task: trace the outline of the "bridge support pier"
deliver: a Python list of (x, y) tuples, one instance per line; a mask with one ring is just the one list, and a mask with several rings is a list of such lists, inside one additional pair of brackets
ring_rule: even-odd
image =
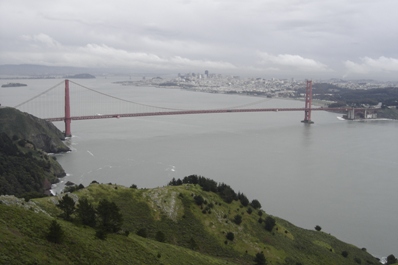
[(71, 121), (70, 110), (70, 106), (69, 87), (69, 80), (66, 79), (65, 82), (65, 116), (64, 120), (65, 124), (65, 137), (70, 137), (72, 136), (71, 131)]
[(300, 121), (307, 124), (310, 124), (315, 123), (311, 120), (311, 116), (312, 98), (312, 80), (307, 80), (306, 83), (306, 87), (305, 106), (305, 116), (303, 121)]

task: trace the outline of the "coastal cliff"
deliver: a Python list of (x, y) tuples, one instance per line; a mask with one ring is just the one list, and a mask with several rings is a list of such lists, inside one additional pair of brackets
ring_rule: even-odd
[(11, 138), (15, 137), (27, 140), (33, 143), (38, 148), (48, 153), (58, 153), (70, 151), (70, 149), (62, 142), (65, 138), (62, 132), (50, 122), (38, 118), (30, 114), (22, 112), (16, 109), (8, 107), (0, 108), (0, 133), (3, 132), (7, 134)]

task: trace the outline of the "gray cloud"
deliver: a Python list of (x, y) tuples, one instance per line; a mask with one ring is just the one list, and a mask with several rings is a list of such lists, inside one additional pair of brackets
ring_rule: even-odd
[(398, 39), (398, 17), (394, 14), (398, 7), (398, 2), (389, 0), (372, 1), (362, 0), (326, 0), (322, 1), (308, 0), (250, 0), (246, 1), (228, 0), (172, 0), (168, 1), (152, 0), (115, 0), (110, 2), (89, 0), (83, 1), (71, 0), (66, 2), (45, 0), (16, 0), (10, 1), (0, 0), (0, 62), (4, 64), (37, 63), (51, 65), (110, 67), (122, 67), (130, 70), (187, 72), (208, 70), (227, 73), (241, 73), (266, 76), (297, 77), (323, 77), (384, 78), (397, 81), (398, 71), (396, 64), (398, 53), (396, 46)]

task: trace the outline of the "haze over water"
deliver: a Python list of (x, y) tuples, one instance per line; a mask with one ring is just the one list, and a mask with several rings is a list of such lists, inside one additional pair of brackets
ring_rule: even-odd
[[(312, 112), (312, 118), (316, 124), (308, 125), (300, 123), (304, 116), (302, 112), (275, 112), (263, 113), (210, 114), (72, 121), (72, 138), (68, 141), (73, 151), (56, 157), (68, 174), (62, 182), (70, 181), (87, 186), (93, 180), (104, 183), (110, 182), (128, 186), (135, 183), (140, 188), (149, 188), (166, 185), (172, 178), (182, 178), (193, 173), (228, 184), (237, 192), (243, 192), (250, 200), (258, 199), (267, 213), (286, 219), (298, 226), (312, 230), (316, 225), (320, 225), (323, 231), (331, 234), (344, 241), (366, 249), (372, 254), (379, 257), (398, 253), (398, 213), (396, 209), (398, 180), (397, 176), (398, 160), (397, 121), (340, 121), (337, 114), (326, 112)], [(206, 109), (234, 107), (257, 101), (261, 98), (234, 95), (199, 93), (175, 89), (122, 86), (110, 82), (126, 80), (122, 78), (110, 79), (81, 80), (77, 82), (110, 94), (121, 95), (127, 99), (146, 104), (185, 109)], [(28, 84), (26, 97), (37, 94), (61, 80), (23, 80)], [(14, 90), (1, 88), (1, 104), (13, 106), (21, 102), (22, 87)], [(252, 107), (304, 107), (304, 102), (279, 99), (264, 99), (263, 103)], [(56, 122), (59, 128), (64, 131), (63, 122)], [(59, 184), (54, 190), (58, 191), (64, 184)]]

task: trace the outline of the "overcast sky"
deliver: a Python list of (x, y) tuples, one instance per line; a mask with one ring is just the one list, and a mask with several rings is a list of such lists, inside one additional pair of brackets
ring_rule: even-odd
[(174, 73), (201, 72), (226, 73), (268, 78), (272, 77), (297, 78), (345, 78), (349, 79), (366, 78), (398, 81), (398, 0), (207, 0), (64, 0), (0, 0), (0, 64), (41, 64), (45, 65), (114, 68), (119, 68), (134, 72), (161, 72)]

